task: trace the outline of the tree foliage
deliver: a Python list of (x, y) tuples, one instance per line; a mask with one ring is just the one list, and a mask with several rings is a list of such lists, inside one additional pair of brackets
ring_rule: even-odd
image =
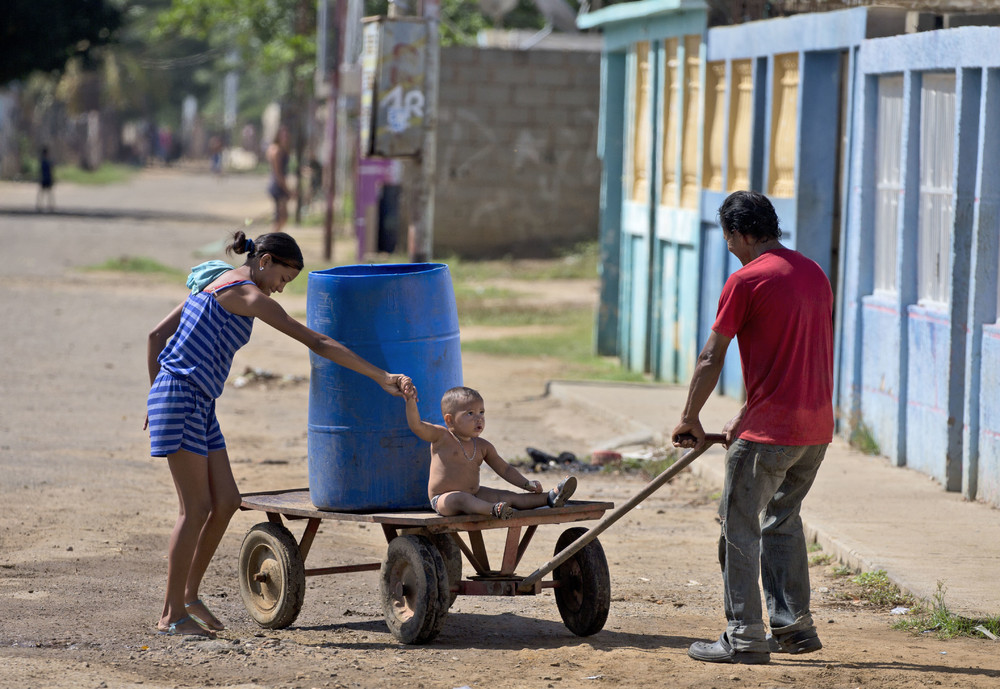
[(121, 10), (109, 0), (4, 0), (3, 23), (0, 27), (0, 84), (24, 78), (36, 70), (48, 72), (63, 70), (70, 58), (79, 57), (87, 64), (94, 49), (113, 41), (122, 22)]
[(314, 68), (315, 50), (316, 5), (315, 0), (173, 0), (168, 9), (161, 13), (153, 36), (154, 40), (172, 36), (179, 36), (201, 40), (224, 50), (227, 57), (234, 51), (242, 64), (267, 73), (275, 73), (295, 65), (300, 73), (294, 77), (309, 79)]

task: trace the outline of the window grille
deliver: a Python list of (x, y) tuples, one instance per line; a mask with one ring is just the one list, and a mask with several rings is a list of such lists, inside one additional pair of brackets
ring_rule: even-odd
[(874, 291), (890, 294), (898, 293), (896, 266), (897, 262), (897, 246), (898, 206), (903, 190), (901, 167), (901, 150), (903, 119), (903, 79), (899, 76), (883, 76), (878, 79), (877, 118), (875, 165), (876, 188), (875, 199), (874, 246)]
[(950, 245), (954, 222), (954, 164), (956, 121), (955, 74), (924, 74), (922, 79), (921, 96), (919, 222), (917, 251), (918, 261), (918, 301), (931, 307), (947, 305), (950, 299), (949, 272)]

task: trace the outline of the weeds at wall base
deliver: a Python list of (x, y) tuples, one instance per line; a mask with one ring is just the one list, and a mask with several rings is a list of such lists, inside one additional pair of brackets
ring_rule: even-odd
[(945, 639), (960, 637), (987, 639), (992, 637), (1000, 637), (1000, 616), (990, 616), (974, 619), (957, 615), (948, 609), (944, 599), (945, 589), (942, 583), (938, 581), (938, 587), (932, 601), (925, 600), (915, 605), (904, 618), (893, 624), (891, 628), (918, 634), (934, 634), (936, 638)]

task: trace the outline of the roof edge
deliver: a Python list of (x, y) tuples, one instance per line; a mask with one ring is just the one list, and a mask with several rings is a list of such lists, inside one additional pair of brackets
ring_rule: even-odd
[(577, 19), (577, 26), (581, 29), (589, 29), (631, 20), (687, 11), (708, 11), (708, 5), (702, 0), (640, 0), (636, 2), (630, 2), (613, 5), (581, 15)]

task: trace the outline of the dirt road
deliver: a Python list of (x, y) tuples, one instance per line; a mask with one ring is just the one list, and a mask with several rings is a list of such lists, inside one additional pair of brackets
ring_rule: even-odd
[[(309, 578), (302, 615), (289, 629), (266, 632), (253, 623), (240, 602), (235, 572), (241, 539), (262, 514), (238, 513), (206, 577), (203, 596), (230, 628), (216, 641), (181, 640), (153, 634), (162, 602), (166, 545), (177, 504), (164, 462), (150, 457), (142, 425), (146, 392), (145, 335), (184, 294), (183, 286), (155, 278), (81, 270), (116, 255), (147, 256), (182, 269), (203, 260), (193, 252), (218, 240), (245, 215), (260, 216), (267, 210), (261, 178), (232, 178), (226, 181), (157, 172), (120, 189), (57, 188), (57, 202), (77, 213), (41, 217), (9, 210), (33, 205), (34, 186), (0, 184), (0, 498), (0, 688), (181, 687), (424, 687), (428, 689), (552, 687), (796, 687), (818, 689), (950, 686), (1000, 687), (1000, 663), (990, 642), (917, 637), (889, 630), (890, 616), (841, 597), (850, 586), (823, 566), (813, 567), (814, 608), (825, 647), (820, 653), (795, 658), (776, 656), (769, 666), (736, 667), (699, 664), (685, 655), (691, 641), (716, 637), (724, 624), (715, 549), (714, 486), (701, 486), (687, 473), (601, 536), (612, 577), (612, 608), (605, 630), (589, 638), (575, 637), (563, 626), (551, 594), (510, 599), (459, 597), (437, 639), (425, 646), (400, 646), (387, 631), (379, 605), (377, 572)], [(556, 363), (466, 355), (465, 382), (483, 391), (491, 414), (487, 434), (510, 457), (530, 446), (583, 453), (615, 432), (607, 423), (544, 396), (544, 381), (561, 375)], [(242, 491), (306, 486), (306, 384), (228, 386), (218, 409)], [(309, 560), (338, 564), (382, 558), (386, 544), (379, 528), (334, 522), (321, 528)], [(259, 325), (250, 344), (239, 354), (233, 371), (262, 367), (280, 376), (309, 375), (305, 348)], [(578, 497), (623, 502), (643, 485), (639, 479), (610, 474), (583, 474)], [(549, 557), (560, 529), (542, 527), (525, 557), (527, 572)], [(309, 260), (317, 257), (317, 230), (298, 230)], [(304, 314), (304, 297), (281, 297), (290, 313)], [(664, 410), (665, 425), (677, 410)]]

